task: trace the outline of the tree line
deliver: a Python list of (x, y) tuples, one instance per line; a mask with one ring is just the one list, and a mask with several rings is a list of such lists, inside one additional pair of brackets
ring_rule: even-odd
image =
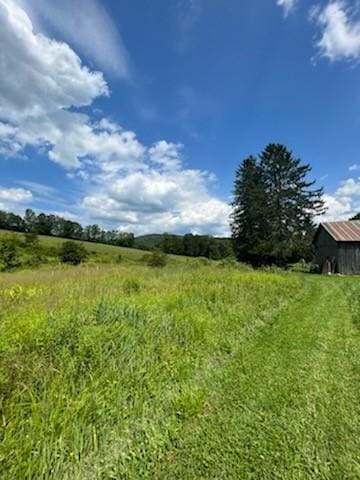
[(323, 197), (323, 188), (312, 188), (316, 182), (308, 180), (308, 176), (311, 171), (310, 165), (301, 163), (284, 145), (270, 143), (258, 157), (250, 156), (241, 163), (236, 172), (233, 196), (231, 226), (233, 242), (237, 258), (242, 261), (248, 262), (256, 266), (272, 264), (282, 266), (296, 262), (302, 259), (309, 261), (313, 259), (313, 247), (312, 243), (316, 227), (315, 218), (325, 212)]
[(80, 240), (132, 248), (135, 242), (135, 237), (133, 233), (121, 232), (114, 230), (107, 231), (102, 229), (99, 225), (95, 224), (84, 227), (79, 223), (74, 221), (69, 220), (57, 215), (41, 213), (37, 215), (32, 209), (27, 209), (23, 217), (10, 212), (0, 211), (0, 229), (26, 233), (32, 233), (40, 235), (45, 235), (69, 239)]
[[(66, 239), (87, 241), (131, 248), (136, 248), (134, 233), (122, 232), (114, 230), (109, 231), (101, 229), (99, 225), (95, 224), (84, 227), (79, 223), (62, 217), (57, 215), (41, 213), (37, 214), (31, 209), (26, 209), (24, 217), (10, 212), (0, 211), (0, 229), (31, 234), (52, 236)], [(155, 248), (162, 251), (167, 254), (183, 255), (193, 257), (205, 257), (210, 259), (219, 260), (234, 255), (231, 239), (222, 239), (204, 235), (199, 235), (187, 234), (183, 236), (164, 233)]]
[(234, 256), (234, 252), (231, 239), (225, 238), (218, 238), (205, 235), (198, 235), (188, 234), (181, 236), (165, 233), (159, 246), (163, 252), (168, 254), (183, 255), (191, 257), (205, 257), (214, 260), (220, 260), (229, 257)]

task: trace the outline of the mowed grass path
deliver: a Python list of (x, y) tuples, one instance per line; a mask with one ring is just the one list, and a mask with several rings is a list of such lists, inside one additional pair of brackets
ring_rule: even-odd
[[(194, 427), (189, 428), (176, 447), (165, 456), (156, 469), (156, 478), (201, 479), (360, 479), (360, 336), (353, 319), (343, 291), (338, 284), (347, 280), (315, 277), (308, 279), (304, 296), (268, 323), (258, 336), (252, 337), (239, 348), (234, 357), (218, 375), (218, 380), (207, 415)], [(360, 294), (360, 279), (352, 279), (358, 286), (356, 295)]]
[(204, 267), (189, 264), (157, 270), (141, 267), (112, 267), (18, 274), (0, 276), (0, 374), (2, 422), (1, 428), (0, 479), (242, 479), (360, 479), (360, 423), (360, 279), (318, 277), (246, 272), (215, 266)]

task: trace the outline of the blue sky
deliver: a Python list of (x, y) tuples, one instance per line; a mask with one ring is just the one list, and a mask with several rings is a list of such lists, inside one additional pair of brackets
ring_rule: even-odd
[(64, 0), (57, 2), (46, 0), (0, 0), (0, 208), (20, 212), (29, 206), (38, 211), (55, 212), (82, 222), (141, 233), (156, 232), (227, 234), (230, 197), (235, 170), (240, 161), (249, 154), (257, 154), (270, 142), (285, 143), (299, 158), (313, 166), (313, 177), (326, 189), (327, 219), (347, 218), (360, 209), (360, 88), (359, 84), (360, 34), (360, 14), (357, 2), (342, 0), (319, 1), (301, 0), (129, 0)]

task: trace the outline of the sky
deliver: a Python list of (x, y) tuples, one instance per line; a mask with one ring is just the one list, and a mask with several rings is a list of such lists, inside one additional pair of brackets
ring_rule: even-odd
[(328, 210), (322, 220), (346, 219), (360, 210), (360, 3), (352, 0), (97, 0), (0, 0), (0, 209), (22, 213), (25, 208), (54, 213), (88, 224), (97, 223), (103, 227), (142, 234), (161, 232), (227, 235), (234, 174), (239, 163), (250, 154), (257, 155), (270, 143), (283, 143), (299, 158), (313, 167), (312, 179), (325, 188), (325, 198)]

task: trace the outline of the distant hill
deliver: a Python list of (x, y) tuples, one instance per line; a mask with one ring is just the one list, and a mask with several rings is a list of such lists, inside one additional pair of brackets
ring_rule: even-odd
[(135, 238), (135, 242), (134, 244), (135, 248), (146, 250), (150, 250), (160, 245), (160, 244), (163, 240), (164, 236), (163, 234), (147, 234), (149, 235), (144, 235), (136, 237)]
[[(162, 242), (164, 238), (164, 234), (146, 234), (148, 235), (143, 235), (136, 237), (135, 236), (135, 240), (134, 247), (139, 249), (150, 250), (159, 246)], [(221, 237), (214, 237), (215, 239), (220, 240), (230, 240), (229, 238)], [(172, 235), (179, 238), (183, 238), (183, 235)]]

